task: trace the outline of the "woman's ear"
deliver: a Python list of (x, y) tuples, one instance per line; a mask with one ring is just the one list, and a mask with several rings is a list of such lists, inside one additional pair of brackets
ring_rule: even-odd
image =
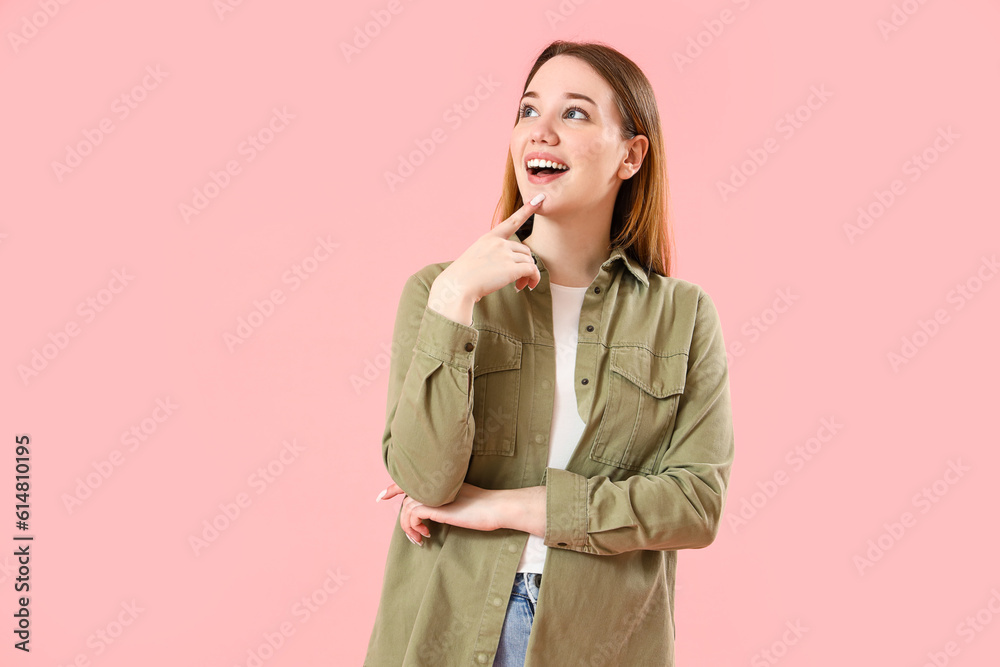
[(625, 180), (631, 178), (640, 168), (648, 149), (649, 142), (647, 137), (643, 135), (637, 135), (629, 140), (627, 152), (622, 167), (619, 171), (619, 175)]

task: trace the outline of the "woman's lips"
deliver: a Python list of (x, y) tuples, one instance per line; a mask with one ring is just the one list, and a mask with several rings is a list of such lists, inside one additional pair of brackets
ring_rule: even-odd
[(566, 174), (570, 170), (558, 171), (550, 174), (538, 175), (533, 175), (530, 171), (526, 172), (529, 182), (533, 184), (546, 184)]

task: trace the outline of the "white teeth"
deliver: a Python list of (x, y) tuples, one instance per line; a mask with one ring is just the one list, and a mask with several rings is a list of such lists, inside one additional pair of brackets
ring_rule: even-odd
[(529, 168), (553, 168), (563, 170), (568, 169), (568, 166), (553, 161), (538, 159), (531, 159), (526, 162), (526, 166)]

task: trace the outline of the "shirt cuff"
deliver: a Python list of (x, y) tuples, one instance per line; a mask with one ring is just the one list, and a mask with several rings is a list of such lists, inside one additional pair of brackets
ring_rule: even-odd
[(545, 546), (567, 548), (588, 552), (588, 481), (586, 477), (563, 469), (548, 467), (545, 474), (546, 498), (546, 528), (543, 542)]
[(475, 347), (478, 341), (479, 331), (471, 325), (466, 325), (451, 319), (427, 306), (424, 310), (416, 339), (415, 348), (444, 363), (457, 367), (461, 370), (468, 371), (472, 366)]

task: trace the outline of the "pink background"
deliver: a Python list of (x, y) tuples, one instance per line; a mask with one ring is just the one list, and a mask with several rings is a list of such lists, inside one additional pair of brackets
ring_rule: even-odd
[[(269, 665), (361, 665), (373, 620), (398, 501), (372, 502), (389, 480), (380, 458), (392, 324), (404, 278), (427, 263), (453, 259), (490, 227), (521, 85), (536, 54), (553, 38), (604, 40), (636, 61), (654, 84), (663, 120), (677, 239), (677, 276), (702, 285), (718, 305), (729, 347), (737, 449), (724, 525), (711, 548), (680, 554), (677, 599), (678, 665), (993, 665), (1000, 650), (1000, 574), (996, 521), (998, 280), (990, 260), (1000, 251), (995, 200), (1000, 113), (998, 8), (995, 2), (759, 2), (434, 2), (369, 3), (242, 2), (220, 16), (211, 0), (166, 3), (17, 1), (0, 2), (0, 89), (3, 93), (0, 229), (3, 329), (0, 602), (3, 664), (184, 665)], [(15, 603), (14, 437), (31, 436), (31, 654), (11, 649)], [(439, 127), (446, 139), (393, 189), (385, 178)], [(277, 289), (279, 299), (235, 347), (225, 341)], [(52, 166), (79, 144), (87, 155), (63, 174)], [(375, 37), (348, 58), (342, 49), (368, 25)], [(189, 541), (214, 520), (224, 529), (196, 550)], [(180, 210), (208, 187), (207, 207), (186, 219)], [(881, 214), (851, 239), (860, 206)], [(718, 186), (743, 168), (746, 181), (725, 197)], [(259, 650), (281, 628), (291, 631), (275, 652)], [(39, 373), (21, 377), (36, 351), (43, 355)], [(776, 147), (761, 167), (744, 161)], [(392, 19), (376, 31), (372, 11)]]

